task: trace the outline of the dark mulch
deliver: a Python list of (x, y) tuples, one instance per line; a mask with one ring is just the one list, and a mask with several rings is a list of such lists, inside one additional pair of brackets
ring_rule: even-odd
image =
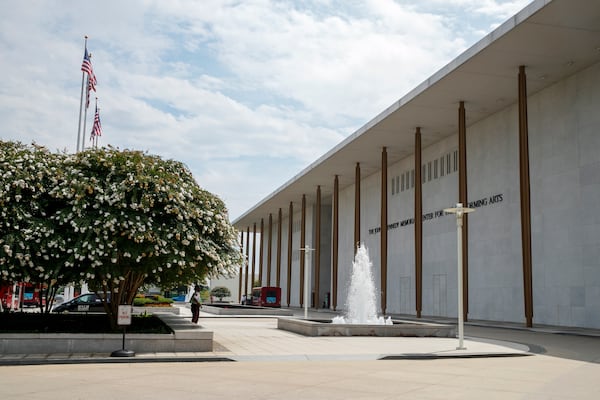
[[(106, 314), (51, 314), (29, 313), (15, 312), (17, 313), (0, 313), (0, 333), (117, 333), (122, 332), (122, 326), (115, 330), (111, 329), (110, 322)], [(136, 333), (163, 333), (167, 334), (173, 331), (157, 317), (152, 315), (134, 315), (132, 318), (132, 324), (126, 327), (127, 332)]]

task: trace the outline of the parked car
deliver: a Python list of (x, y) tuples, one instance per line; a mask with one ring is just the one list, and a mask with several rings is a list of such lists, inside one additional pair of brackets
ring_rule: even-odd
[(105, 312), (101, 296), (95, 293), (88, 293), (76, 297), (71, 300), (58, 305), (51, 311), (55, 312), (101, 312)]

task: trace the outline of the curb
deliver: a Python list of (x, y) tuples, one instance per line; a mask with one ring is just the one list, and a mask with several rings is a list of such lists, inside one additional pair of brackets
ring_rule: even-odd
[(89, 364), (93, 364), (140, 363), (146, 363), (201, 362), (235, 362), (235, 360), (225, 357), (145, 357), (140, 357), (123, 358), (119, 357), (85, 357), (63, 358), (22, 358), (0, 359), (0, 366), (20, 366), (43, 365)]

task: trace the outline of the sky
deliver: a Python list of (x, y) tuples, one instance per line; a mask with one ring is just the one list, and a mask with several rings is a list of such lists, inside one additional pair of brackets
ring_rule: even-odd
[(223, 199), (233, 221), (509, 18), (526, 6), (531, 0), (176, 0), (113, 0), (93, 1), (71, 0), (0, 0), (0, 139), (42, 144), (53, 151), (76, 152), (85, 34), (98, 84), (87, 114), (86, 147), (93, 122), (94, 96), (98, 98), (103, 133), (98, 145), (138, 150), (186, 163), (200, 186)]

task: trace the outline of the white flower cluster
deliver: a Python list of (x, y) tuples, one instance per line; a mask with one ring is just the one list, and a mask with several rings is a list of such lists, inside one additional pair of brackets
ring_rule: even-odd
[(41, 148), (28, 148), (19, 144), (0, 142), (0, 177), (0, 204), (2, 211), (0, 221), (0, 274), (11, 279), (30, 276), (34, 279), (96, 280), (100, 285), (123, 285), (124, 277), (136, 275), (153, 282), (193, 282), (205, 276), (228, 275), (241, 263), (241, 255), (237, 248), (237, 233), (228, 221), (227, 212), (221, 200), (199, 187), (188, 170), (181, 163), (165, 160), (139, 152), (110, 149), (91, 150), (73, 155), (52, 154)]

